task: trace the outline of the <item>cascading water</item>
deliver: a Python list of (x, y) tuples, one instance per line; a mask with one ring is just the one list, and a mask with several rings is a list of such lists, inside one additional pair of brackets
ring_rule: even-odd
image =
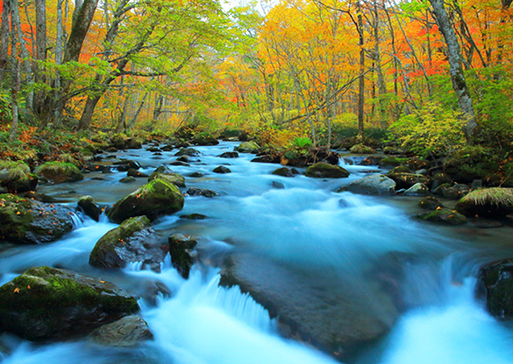
[[(396, 323), (389, 334), (353, 361), (364, 363), (400, 364), (405, 363), (513, 363), (509, 341), (513, 331), (490, 317), (473, 297), (476, 269), (483, 256), (498, 257), (509, 254), (508, 250), (489, 249), (485, 252), (459, 239), (445, 237), (433, 227), (419, 224), (384, 198), (332, 192), (349, 181), (362, 177), (378, 168), (344, 164), (352, 173), (348, 179), (327, 181), (300, 176), (289, 178), (271, 175), (277, 165), (249, 162), (253, 155), (243, 154), (234, 160), (216, 157), (233, 149), (234, 143), (222, 143), (214, 147), (197, 147), (202, 154), (188, 166), (170, 166), (174, 171), (186, 176), (186, 186), (213, 189), (221, 195), (215, 198), (187, 197), (184, 210), (175, 215), (160, 218), (153, 225), (163, 238), (175, 232), (200, 236), (199, 250), (202, 262), (216, 265), (231, 256), (243, 263), (240, 274), (248, 273), (288, 310), (301, 319), (302, 311), (331, 330), (335, 324), (373, 317), (376, 322)], [(141, 299), (142, 316), (146, 319), (155, 338), (136, 349), (103, 348), (86, 341), (45, 345), (34, 345), (6, 335), (0, 340), (8, 349), (2, 362), (10, 364), (49, 363), (56, 361), (63, 364), (164, 363), (192, 364), (335, 363), (333, 359), (301, 343), (280, 337), (277, 319), (236, 286), (231, 288), (219, 287), (219, 269), (204, 264), (193, 267), (190, 278), (185, 281), (171, 265), (169, 256), (162, 265), (161, 274), (142, 269), (142, 264), (133, 264), (120, 271), (99, 270), (88, 265), (89, 254), (98, 239), (115, 226), (103, 216), (99, 223), (86, 218), (72, 232), (59, 241), (47, 245), (12, 247), (0, 253), (1, 284), (6, 282), (30, 267), (45, 265), (66, 268), (115, 282), (121, 287), (139, 293), (145, 285), (159, 283), (172, 293), (159, 294), (156, 300)], [(41, 187), (43, 192), (74, 203), (79, 195), (69, 190), (91, 195), (99, 202), (110, 205), (145, 182), (139, 179), (133, 186), (117, 183), (126, 174), (115, 171), (110, 174), (93, 173), (81, 183)], [(169, 151), (157, 157), (146, 151), (118, 152), (119, 157), (139, 160), (146, 173), (175, 159)], [(180, 218), (178, 214), (203, 213), (208, 219), (192, 221)], [(213, 168), (228, 163), (232, 173), (223, 175), (212, 173)], [(283, 183), (284, 189), (273, 188), (272, 181)], [(204, 177), (190, 177), (191, 172), (202, 172)], [(394, 302), (404, 311), (399, 312), (392, 307)]]

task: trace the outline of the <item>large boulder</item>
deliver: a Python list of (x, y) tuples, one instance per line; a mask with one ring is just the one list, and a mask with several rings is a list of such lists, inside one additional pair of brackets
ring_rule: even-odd
[(285, 177), (295, 177), (296, 174), (299, 174), (299, 172), (295, 169), (294, 168), (290, 169), (285, 167), (281, 167), (273, 171), (271, 174), (280, 176)]
[(25, 163), (20, 161), (16, 162), (7, 161), (5, 162), (0, 161), (0, 186), (6, 188), (9, 193), (22, 193), (36, 190), (38, 182), (38, 179), (36, 175), (31, 173), (30, 167)]
[(200, 154), (201, 153), (197, 150), (193, 148), (181, 148), (176, 154), (175, 152), (175, 156), (199, 156)]
[(184, 198), (179, 189), (173, 184), (161, 178), (157, 178), (144, 185), (135, 191), (114, 204), (113, 208), (108, 213), (108, 217), (115, 222), (120, 223), (129, 218), (135, 216), (146, 215), (150, 220), (154, 220), (159, 216), (165, 214), (171, 214), (181, 210), (184, 204)]
[(471, 191), (457, 202), (456, 206), (456, 210), (466, 216), (473, 216), (477, 215), (481, 217), (503, 217), (509, 214), (513, 213), (513, 188), (503, 188), (497, 187), (495, 188), (488, 188)]
[(95, 267), (104, 268), (124, 268), (129, 263), (135, 263), (139, 262), (157, 272), (160, 272), (160, 265), (164, 260), (167, 253), (167, 249), (162, 249), (162, 245), (158, 244), (155, 238), (155, 231), (152, 229), (150, 220), (145, 216), (138, 216), (127, 219), (119, 226), (106, 233), (96, 244), (90, 255), (89, 263)]
[(257, 154), (260, 148), (257, 143), (253, 141), (248, 141), (250, 142), (245, 142), (241, 143), (238, 147), (235, 148), (235, 152), (236, 151), (243, 153), (250, 153)]
[(363, 144), (356, 144), (350, 148), (350, 152), (352, 153), (359, 154), (372, 154), (376, 153), (376, 150), (371, 147), (367, 146)]
[(352, 182), (347, 185), (340, 188), (337, 192), (348, 191), (359, 194), (378, 195), (393, 195), (395, 192), (396, 182), (384, 175), (376, 174), (361, 178)]
[(48, 204), (40, 202), (35, 200), (22, 198), (11, 194), (2, 194), (0, 197), (0, 236), (4, 239), (14, 243), (29, 244), (34, 244), (50, 242), (58, 239), (73, 229), (72, 211), (67, 208), (60, 205)]
[(42, 176), (48, 180), (54, 183), (76, 182), (77, 181), (83, 180), (83, 176), (79, 169), (72, 163), (69, 163), (54, 161), (52, 162), (47, 162), (41, 166), (37, 167), (35, 171), (37, 175)]
[(486, 301), (486, 306), (491, 315), (503, 319), (511, 319), (513, 316), (513, 259), (507, 259), (483, 266), (480, 270), (479, 278), (482, 286), (480, 292)]
[(344, 178), (349, 177), (350, 173), (342, 167), (322, 162), (319, 162), (307, 168), (305, 174), (307, 177), (320, 178)]
[[(221, 286), (238, 286), (243, 293), (249, 293), (254, 300), (266, 308), (271, 316), (278, 321), (278, 327), (283, 335), (299, 339), (343, 360), (355, 354), (359, 347), (383, 337), (393, 325), (398, 316), (398, 311), (391, 295), (376, 284), (372, 286), (372, 292), (355, 288), (354, 277), (342, 277), (327, 269), (317, 273), (298, 271), (283, 264), (277, 263), (261, 255), (238, 254), (230, 256), (221, 272)], [(368, 293), (373, 297), (370, 301)]]
[(119, 320), (109, 324), (104, 325), (94, 330), (89, 336), (93, 342), (102, 346), (117, 347), (137, 347), (145, 341), (154, 338), (145, 320), (136, 315), (124, 316)]
[(212, 171), (215, 173), (222, 174), (226, 174), (231, 173), (231, 171), (228, 167), (222, 166), (218, 166)]
[(123, 290), (111, 283), (76, 273), (71, 271), (46, 267), (32, 268), (0, 287), (0, 328), (5, 331), (10, 332), (28, 340), (37, 341), (52, 339), (65, 339), (87, 333), (104, 324), (116, 321), (120, 318), (138, 311), (139, 307), (136, 299)]
[(188, 279), (190, 271), (195, 259), (195, 255), (193, 251), (197, 244), (197, 238), (190, 236), (185, 236), (181, 234), (173, 234), (169, 239), (169, 251), (171, 258), (172, 263), (175, 268), (181, 274), (183, 278)]

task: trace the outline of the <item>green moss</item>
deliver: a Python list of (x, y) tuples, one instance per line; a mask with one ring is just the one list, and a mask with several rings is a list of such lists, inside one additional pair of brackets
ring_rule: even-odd
[(150, 182), (158, 178), (166, 181), (178, 187), (186, 187), (185, 182), (185, 178), (179, 174), (175, 173), (153, 172), (148, 178), (148, 182)]
[(395, 166), (399, 166), (408, 162), (408, 158), (404, 158), (388, 157), (384, 157), (380, 162), (380, 166), (390, 166), (394, 167)]
[(458, 225), (466, 223), (467, 221), (466, 217), (455, 210), (451, 210), (447, 208), (438, 208), (434, 210), (434, 211), (419, 215), (418, 218), (427, 221), (442, 223), (452, 225)]
[(70, 163), (55, 161), (51, 161), (53, 162), (48, 162), (36, 168), (36, 174), (41, 175), (50, 180), (53, 180), (55, 183), (70, 182), (78, 181), (83, 179), (83, 176), (79, 169), (74, 164)]
[(473, 215), (492, 217), (501, 217), (513, 213), (513, 188), (498, 188), (486, 188), (472, 191), (458, 201), (456, 205), (456, 209), (463, 214), (467, 216), (475, 216)]
[(361, 154), (373, 154), (377, 152), (374, 149), (363, 144), (357, 144), (350, 148), (350, 152), (352, 153)]
[(321, 162), (313, 165), (307, 168), (305, 174), (307, 177), (322, 178), (344, 178), (349, 177), (350, 173), (342, 167), (333, 165), (326, 163)]

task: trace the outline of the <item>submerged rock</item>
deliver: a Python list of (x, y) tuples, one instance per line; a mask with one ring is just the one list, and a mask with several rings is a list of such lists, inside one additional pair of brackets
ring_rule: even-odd
[(373, 175), (367, 176), (354, 181), (345, 186), (341, 187), (337, 192), (349, 191), (354, 193), (374, 195), (393, 195), (395, 191), (396, 182), (389, 178), (384, 175), (375, 174)]
[(155, 232), (151, 227), (151, 221), (145, 216), (138, 216), (126, 220), (118, 227), (111, 230), (104, 235), (96, 244), (90, 255), (89, 262), (92, 266), (103, 268), (124, 268), (129, 263), (135, 263), (140, 262), (154, 271), (160, 272), (160, 266), (164, 259), (167, 253), (167, 249), (158, 244), (155, 238)]
[(87, 333), (101, 325), (115, 321), (124, 316), (137, 312), (139, 307), (135, 298), (113, 284), (99, 279), (82, 275), (72, 271), (47, 267), (37, 267), (28, 270), (11, 281), (0, 287), (0, 328), (28, 340), (37, 341), (52, 339), (65, 339)]
[(224, 166), (217, 166), (213, 171), (214, 173), (223, 174), (227, 174), (233, 172), (230, 169)]
[(187, 279), (189, 276), (190, 270), (194, 262), (195, 256), (193, 251), (197, 244), (197, 238), (189, 236), (185, 236), (181, 234), (173, 234), (169, 239), (169, 251), (171, 259), (173, 265), (182, 276), (183, 278)]
[(42, 176), (48, 180), (54, 183), (76, 182), (77, 181), (83, 180), (84, 177), (80, 171), (74, 164), (54, 161), (52, 162), (47, 162), (41, 166), (37, 167), (35, 171), (37, 175)]
[(182, 209), (184, 204), (184, 198), (179, 189), (173, 184), (159, 178), (157, 178), (115, 203), (113, 207), (108, 213), (108, 217), (114, 222), (121, 223), (126, 219), (135, 216), (146, 215), (150, 220), (154, 220), (159, 216), (165, 214), (172, 214)]
[(146, 321), (139, 316), (133, 315), (126, 316), (112, 323), (104, 325), (94, 330), (89, 336), (93, 342), (102, 346), (121, 347), (135, 347), (143, 343), (144, 341), (151, 340), (153, 336)]
[(187, 195), (192, 196), (202, 196), (210, 198), (213, 197), (219, 196), (220, 195), (216, 192), (212, 190), (196, 188), (189, 188), (187, 191)]
[(341, 167), (322, 162), (319, 162), (307, 168), (305, 174), (307, 177), (320, 178), (347, 178), (350, 174), (348, 171)]
[(94, 220), (98, 222), (101, 213), (101, 209), (96, 202), (91, 196), (83, 196), (81, 197), (80, 197), (77, 204), (80, 209), (88, 216)]
[(72, 211), (58, 204), (47, 204), (34, 200), (22, 198), (11, 194), (2, 194), (0, 197), (0, 237), (13, 243), (30, 244), (44, 243), (54, 241), (58, 239), (73, 229)]
[(320, 277), (311, 272), (296, 271), (281, 264), (277, 264), (261, 256), (238, 254), (230, 257), (222, 269), (220, 285), (228, 287), (237, 285), (243, 293), (249, 293), (254, 300), (265, 307), (269, 312), (270, 316), (277, 319), (282, 335), (301, 340), (341, 359), (346, 359), (355, 353), (361, 345), (372, 342), (384, 336), (393, 325), (399, 314), (391, 296), (377, 285), (371, 288), (374, 300), (372, 304), (365, 295), (369, 291), (361, 291), (355, 288), (351, 281), (332, 277), (326, 269)]

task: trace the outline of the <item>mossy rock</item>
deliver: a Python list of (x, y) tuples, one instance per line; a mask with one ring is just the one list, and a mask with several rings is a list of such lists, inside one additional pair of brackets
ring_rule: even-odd
[(428, 187), (423, 183), (416, 183), (405, 191), (403, 194), (405, 196), (426, 196), (430, 194), (430, 191)]
[(47, 162), (41, 166), (37, 167), (35, 171), (37, 175), (42, 176), (48, 180), (54, 183), (76, 182), (77, 181), (83, 180), (84, 177), (80, 171), (74, 164), (55, 161), (51, 162)]
[(196, 136), (195, 136), (192, 141), (193, 144), (203, 146), (211, 146), (219, 144), (219, 141), (214, 137), (210, 135), (207, 135), (201, 134)]
[(71, 337), (83, 335), (104, 324), (116, 321), (122, 317), (137, 312), (139, 308), (136, 299), (123, 290), (111, 283), (76, 273), (71, 271), (46, 267), (32, 268), (0, 287), (0, 328), (28, 340), (35, 341), (54, 339), (67, 339)]
[(0, 161), (0, 186), (5, 187), (9, 193), (22, 193), (36, 190), (38, 182), (38, 178), (37, 175), (31, 173), (30, 167), (26, 163), (19, 161), (14, 162), (8, 161)]
[(171, 258), (172, 264), (185, 279), (189, 277), (190, 270), (194, 262), (194, 256), (193, 251), (197, 244), (197, 238), (190, 236), (187, 237), (181, 234), (173, 234), (169, 239), (169, 250)]
[(348, 171), (341, 167), (322, 162), (313, 165), (307, 168), (305, 174), (307, 177), (320, 178), (347, 178), (350, 174)]
[(141, 172), (136, 169), (132, 168), (129, 168), (127, 172), (127, 177), (142, 178), (146, 178), (150, 177), (148, 175)]
[(452, 178), (447, 174), (442, 172), (436, 174), (432, 177), (432, 181), (431, 188), (433, 191), (440, 186), (447, 184), (451, 185), (452, 181)]
[(380, 160), (379, 165), (381, 167), (394, 167), (402, 165), (408, 162), (408, 158), (389, 157), (385, 157)]
[(441, 196), (448, 199), (456, 200), (460, 199), (464, 196), (469, 192), (469, 187), (464, 184), (455, 184), (453, 187), (449, 184), (442, 184), (433, 191), (434, 195)]
[(398, 189), (408, 189), (417, 183), (421, 183), (426, 184), (429, 182), (427, 177), (423, 175), (419, 174), (407, 173), (387, 173), (387, 176), (395, 181)]
[(157, 244), (151, 224), (150, 220), (145, 216), (138, 216), (127, 219), (119, 226), (106, 233), (96, 244), (90, 255), (89, 262), (90, 265), (101, 268), (124, 268), (129, 263), (134, 263), (141, 262), (146, 266), (155, 271), (160, 273), (160, 265), (163, 261), (167, 251)]
[(207, 189), (193, 188), (192, 187), (187, 190), (187, 195), (192, 196), (201, 196), (210, 198), (215, 197), (220, 195), (216, 192), (212, 190)]
[(430, 196), (425, 196), (419, 203), (419, 207), (429, 210), (434, 210), (438, 208), (438, 207), (442, 208), (443, 204), (436, 197)]
[(77, 205), (85, 214), (91, 218), (96, 221), (99, 221), (99, 218), (101, 213), (101, 209), (96, 202), (92, 197), (87, 195), (88, 196), (83, 196), (79, 198)]
[(406, 173), (412, 173), (412, 171), (409, 167), (405, 166), (399, 166), (392, 168), (387, 174), (387, 175), (389, 174)]
[(185, 181), (185, 177), (177, 173), (176, 173), (175, 173), (153, 172), (148, 178), (148, 182), (150, 182), (158, 178), (162, 179), (176, 186), (181, 188), (185, 188), (186, 186)]
[(136, 178), (134, 177), (124, 177), (119, 180), (120, 183), (131, 183), (136, 181)]
[(388, 146), (383, 149), (384, 154), (391, 155), (403, 155), (405, 154), (405, 150), (398, 147)]
[(285, 177), (295, 177), (296, 174), (298, 174), (297, 170), (293, 169), (290, 169), (285, 167), (281, 167), (273, 171), (271, 174), (280, 176)]
[(179, 189), (173, 184), (161, 178), (157, 178), (144, 185), (137, 190), (115, 203), (113, 207), (108, 213), (108, 217), (115, 222), (120, 223), (131, 217), (145, 215), (151, 220), (155, 220), (158, 216), (166, 214), (172, 214), (182, 209), (184, 204), (184, 198)]
[(511, 319), (513, 316), (513, 259), (507, 259), (489, 264), (488, 264), (481, 268), (479, 274), (479, 278), (482, 290), (478, 291), (486, 301), (486, 308), (491, 315), (500, 319)]
[(359, 154), (372, 154), (377, 153), (375, 152), (377, 151), (372, 148), (363, 144), (356, 144), (350, 148), (350, 152), (352, 153)]
[(446, 208), (438, 208), (433, 211), (418, 215), (418, 219), (419, 218), (426, 221), (441, 223), (451, 225), (458, 225), (465, 224), (467, 221), (466, 217), (455, 210), (453, 210)]
[(22, 198), (11, 194), (2, 194), (0, 197), (0, 236), (3, 240), (7, 240), (14, 243), (29, 244), (34, 244), (50, 242), (58, 239), (73, 229), (72, 211), (60, 205), (46, 204), (35, 200)]
[(245, 142), (241, 143), (238, 147), (235, 148), (235, 152), (236, 151), (243, 153), (250, 153), (257, 154), (260, 148), (257, 143), (253, 141), (248, 141), (250, 142)]
[(498, 187), (494, 188), (485, 188), (472, 191), (458, 201), (456, 205), (456, 210), (466, 216), (495, 217), (500, 218), (513, 213), (513, 188), (503, 188)]
[(360, 194), (375, 195), (393, 195), (395, 191), (396, 182), (389, 178), (384, 175), (375, 174), (361, 178), (352, 182), (347, 185), (340, 188), (337, 192), (347, 191)]

